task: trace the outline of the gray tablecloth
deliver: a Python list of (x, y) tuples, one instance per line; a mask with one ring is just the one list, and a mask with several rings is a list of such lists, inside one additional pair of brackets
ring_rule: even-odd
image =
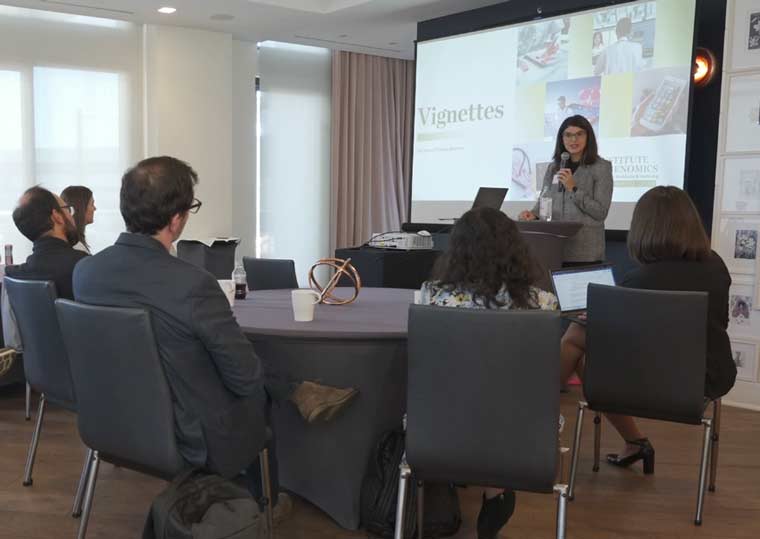
[(238, 322), (254, 345), (257, 353), (270, 369), (298, 380), (311, 380), (338, 387), (353, 387), (359, 389), (359, 395), (348, 408), (328, 423), (307, 424), (291, 404), (275, 407), (273, 414), (273, 428), (276, 436), (281, 485), (321, 508), (342, 526), (349, 529), (358, 529), (361, 486), (369, 459), (383, 433), (401, 425), (406, 399), (406, 341), (408, 308), (413, 298), (412, 290), (364, 288), (355, 303), (343, 306), (317, 305), (314, 322), (294, 322), (289, 290), (251, 292), (246, 301), (237, 301), (234, 310)]

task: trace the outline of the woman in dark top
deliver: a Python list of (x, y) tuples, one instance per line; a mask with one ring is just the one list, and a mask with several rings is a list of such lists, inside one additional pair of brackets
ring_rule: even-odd
[[(731, 279), (728, 270), (719, 255), (710, 249), (710, 243), (697, 211), (688, 195), (678, 188), (658, 186), (644, 194), (635, 208), (628, 238), (629, 254), (641, 265), (623, 278), (622, 286), (642, 289), (684, 291), (703, 291), (708, 293), (708, 321), (705, 396), (714, 399), (724, 396), (733, 386), (736, 376), (736, 367), (733, 361), (728, 334), (728, 298)], [(608, 463), (619, 466), (628, 466), (639, 460), (644, 460), (645, 471), (653, 472), (654, 450), (651, 444), (641, 433), (632, 417), (609, 414), (606, 416), (627, 443), (623, 453), (607, 455)], [(582, 375), (585, 352), (585, 328), (573, 322), (563, 337), (561, 353), (563, 383), (575, 372)]]

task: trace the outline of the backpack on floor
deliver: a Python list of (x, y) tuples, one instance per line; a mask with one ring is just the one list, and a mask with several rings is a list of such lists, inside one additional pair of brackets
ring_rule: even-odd
[(264, 519), (260, 517), (259, 507), (248, 489), (220, 476), (194, 469), (181, 474), (154, 499), (144, 528), (143, 539), (256, 539), (264, 537)]
[[(394, 538), (398, 494), (399, 470), (405, 447), (405, 435), (403, 431), (397, 430), (388, 433), (383, 436), (371, 458), (362, 486), (360, 510), (361, 527), (371, 534), (386, 539)], [(435, 539), (453, 535), (459, 530), (461, 523), (461, 513), (456, 488), (449, 484), (426, 483), (424, 489), (424, 528), (423, 539)], [(404, 539), (411, 539), (416, 536), (417, 504), (417, 487), (412, 476), (408, 484), (405, 506)]]

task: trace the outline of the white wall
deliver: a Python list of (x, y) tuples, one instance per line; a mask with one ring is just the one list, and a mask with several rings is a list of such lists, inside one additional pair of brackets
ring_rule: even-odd
[(196, 195), (204, 204), (198, 215), (191, 216), (184, 234), (184, 238), (233, 235), (232, 200), (233, 196), (232, 175), (233, 43), (231, 35), (169, 26), (146, 25), (144, 37), (146, 119), (145, 124), (146, 156), (169, 155), (188, 161), (200, 176)]
[[(750, 13), (760, 13), (760, 0), (729, 0), (726, 27), (725, 53), (722, 64), (723, 78), (721, 117), (713, 228), (713, 247), (725, 259), (732, 277), (729, 305), (729, 332), (734, 353), (741, 352), (743, 364), (734, 389), (722, 400), (726, 403), (760, 410), (760, 251), (757, 241), (760, 237), (760, 122), (758, 122), (760, 86), (760, 47), (749, 48), (750, 36)], [(736, 316), (741, 310), (735, 309), (737, 298), (746, 298), (752, 304), (748, 318)], [(755, 234), (754, 253), (751, 248), (738, 246), (738, 230), (744, 239)]]

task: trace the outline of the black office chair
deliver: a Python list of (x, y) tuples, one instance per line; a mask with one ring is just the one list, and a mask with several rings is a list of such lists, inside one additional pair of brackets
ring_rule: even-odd
[[(57, 300), (56, 307), (71, 363), (71, 373), (79, 404), (78, 424), (81, 438), (89, 450), (82, 476), (87, 478), (83, 513), (77, 539), (84, 539), (89, 521), (100, 460), (170, 481), (188, 465), (178, 451), (175, 437), (172, 396), (167, 384), (147, 310), (91, 306), (65, 300)], [(267, 448), (261, 450), (263, 492), (267, 501), (271, 499)], [(269, 534), (272, 529), (272, 505), (267, 503), (267, 521)]]
[(251, 290), (296, 289), (299, 287), (296, 275), (294, 261), (285, 259), (266, 259), (250, 257), (243, 257), (243, 264), (247, 275), (248, 287)]
[(26, 379), (29, 386), (40, 394), (36, 423), (29, 449), (24, 473), (23, 486), (29, 486), (33, 484), (32, 473), (46, 408), (48, 402), (73, 412), (77, 413), (77, 406), (70, 374), (69, 363), (54, 306), (57, 295), (54, 283), (47, 281), (28, 281), (11, 278), (6, 276), (4, 282), (12, 308), (16, 318), (20, 335), (24, 343), (24, 367)]
[(579, 402), (569, 485), (569, 497), (573, 499), (584, 413), (585, 408), (595, 412), (594, 471), (598, 471), (601, 422), (600, 413), (610, 413), (696, 425), (704, 425), (704, 440), (700, 470), (695, 525), (701, 525), (708, 464), (712, 467), (710, 490), (714, 490), (719, 434), (720, 400), (714, 401), (713, 418), (704, 417), (708, 402), (704, 398), (708, 296), (706, 292), (681, 292), (632, 289), (591, 284), (588, 290), (587, 346), (584, 379), (584, 393), (587, 400)]
[(424, 481), (450, 482), (544, 493), (559, 492), (556, 536), (565, 538), (567, 486), (555, 484), (558, 456), (560, 318), (558, 312), (482, 310), (410, 305), (409, 317), (406, 458), (401, 467), (395, 538), (402, 539), (407, 484), (411, 476), (417, 481), (418, 530), (423, 530)]

